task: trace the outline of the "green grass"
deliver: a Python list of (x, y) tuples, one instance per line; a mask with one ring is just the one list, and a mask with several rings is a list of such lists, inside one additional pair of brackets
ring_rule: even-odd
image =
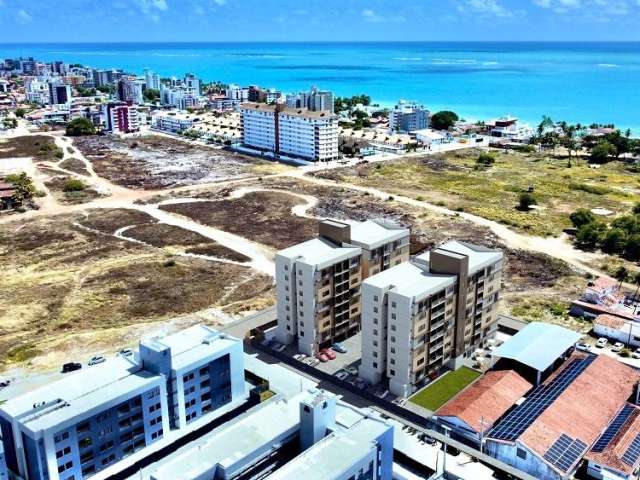
[(479, 377), (481, 373), (466, 367), (462, 367), (457, 370), (446, 374), (435, 382), (429, 385), (410, 398), (409, 401), (413, 403), (434, 412)]

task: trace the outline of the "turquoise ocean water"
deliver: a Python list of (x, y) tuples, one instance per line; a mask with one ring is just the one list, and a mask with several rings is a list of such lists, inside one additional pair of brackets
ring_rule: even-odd
[(491, 118), (509, 113), (536, 124), (545, 113), (555, 120), (588, 123), (612, 123), (640, 134), (640, 43), (421, 43), (199, 43), (37, 44), (0, 44), (0, 57), (32, 56), (42, 60), (61, 60), (104, 68), (119, 68), (138, 73), (149, 68), (164, 76), (180, 75), (190, 70), (209, 82), (214, 80), (279, 88), (285, 92), (302, 90), (314, 85), (335, 91), (339, 95), (367, 93), (378, 103), (391, 104), (400, 98), (419, 101), (433, 110), (453, 109), (468, 119)]

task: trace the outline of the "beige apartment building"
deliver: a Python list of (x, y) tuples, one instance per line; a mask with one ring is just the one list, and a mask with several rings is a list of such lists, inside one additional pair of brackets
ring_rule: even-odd
[(276, 338), (284, 344), (296, 343), (299, 352), (314, 356), (321, 348), (328, 347), (359, 332), (361, 327), (361, 281), (371, 275), (405, 262), (409, 259), (410, 239), (409, 230), (387, 222), (369, 220), (357, 223), (346, 223), (330, 220), (319, 222), (319, 237), (279, 251), (276, 256), (276, 275), (278, 324)]
[(374, 384), (388, 381), (390, 390), (397, 395), (407, 396), (441, 372), (444, 367), (455, 367), (494, 334), (497, 317), (496, 311), (501, 285), (503, 256), (502, 252), (458, 241), (451, 241), (427, 253), (366, 279), (362, 286), (362, 359), (359, 373), (362, 378)]

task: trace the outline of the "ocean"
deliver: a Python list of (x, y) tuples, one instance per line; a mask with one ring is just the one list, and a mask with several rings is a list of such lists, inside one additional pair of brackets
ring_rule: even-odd
[(453, 42), (386, 42), (350, 43), (156, 43), (0, 44), (0, 58), (31, 56), (44, 61), (60, 60), (103, 68), (120, 68), (140, 74), (146, 67), (164, 76), (179, 76), (191, 71), (205, 80), (275, 87), (285, 92), (302, 91), (313, 85), (332, 90), (338, 95), (369, 94), (375, 103), (390, 105), (401, 99), (418, 101), (434, 111), (444, 109), (454, 110), (467, 120), (488, 119), (510, 114), (536, 125), (544, 114), (558, 121), (589, 123), (611, 123), (640, 135), (640, 42), (627, 43)]

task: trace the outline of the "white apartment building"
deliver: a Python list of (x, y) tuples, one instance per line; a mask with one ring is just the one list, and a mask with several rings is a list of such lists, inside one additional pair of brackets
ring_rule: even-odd
[(447, 366), (455, 367), (463, 359), (468, 356), (495, 332), (496, 312), (501, 282), (503, 252), (457, 241), (451, 241), (427, 253), (371, 277), (362, 283), (362, 360), (359, 373), (362, 378), (373, 384), (388, 381), (390, 391), (406, 398), (419, 387), (436, 376)]
[(534, 129), (528, 124), (519, 122), (518, 118), (510, 116), (506, 116), (498, 119), (493, 122), (493, 127), (490, 132), (492, 137), (505, 138), (511, 141), (522, 143), (528, 142), (535, 133)]
[(395, 225), (372, 221), (367, 221), (351, 225), (326, 219), (319, 225), (319, 237), (280, 251), (276, 256), (276, 275), (278, 326), (276, 336), (282, 343), (289, 344), (296, 343), (299, 351), (308, 355), (314, 355), (321, 349), (352, 336), (360, 330), (361, 305), (360, 300), (360, 286), (362, 279), (372, 271), (378, 271), (392, 265), (401, 263), (409, 259), (409, 230)]
[(192, 128), (194, 124), (194, 117), (180, 112), (160, 112), (153, 115), (152, 120), (152, 128), (172, 133), (175, 133), (188, 130)]
[(423, 106), (412, 102), (410, 103), (400, 100), (389, 113), (389, 127), (391, 131), (406, 133), (416, 130), (426, 129), (430, 123), (431, 112)]
[(226, 90), (225, 94), (227, 99), (236, 101), (245, 102), (248, 100), (249, 94), (249, 87), (242, 87), (238, 85), (234, 84), (230, 84)]
[(183, 86), (169, 86), (162, 84), (160, 91), (161, 104), (172, 106), (181, 110), (185, 110), (188, 108), (200, 108), (200, 96), (195, 89), (182, 87)]
[(322, 111), (310, 111), (306, 109), (293, 109), (287, 108), (280, 104), (272, 105), (257, 103), (246, 103), (241, 105), (241, 122), (243, 133), (243, 144), (249, 147), (273, 152), (278, 155), (297, 157), (312, 161), (328, 161), (338, 158), (338, 117), (330, 112)]
[(49, 103), (50, 96), (49, 93), (49, 86), (47, 82), (36, 80), (38, 79), (32, 79), (27, 85), (25, 97), (27, 101), (34, 102), (41, 105), (45, 105)]

